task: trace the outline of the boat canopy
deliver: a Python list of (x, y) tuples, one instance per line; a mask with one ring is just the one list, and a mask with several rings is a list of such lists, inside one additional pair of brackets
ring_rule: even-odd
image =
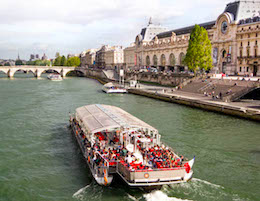
[(76, 118), (77, 118), (79, 122), (83, 123), (83, 127), (90, 133), (94, 133), (102, 131), (107, 130), (117, 129), (122, 127), (127, 128), (147, 129), (149, 131), (153, 131), (154, 133), (158, 133), (157, 129), (156, 129), (148, 124), (137, 118), (125, 111), (120, 108), (114, 106), (108, 105), (98, 104), (94, 104), (92, 105), (87, 105), (76, 109)]
[(106, 87), (110, 87), (108, 88), (115, 86), (112, 82), (108, 82), (110, 83), (107, 83), (103, 86)]

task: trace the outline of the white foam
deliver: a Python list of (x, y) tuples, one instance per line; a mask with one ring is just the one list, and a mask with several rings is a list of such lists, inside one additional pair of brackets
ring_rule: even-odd
[(74, 193), (72, 197), (77, 199), (82, 200), (83, 199), (83, 195), (80, 195), (91, 185), (88, 185), (80, 189), (76, 192)]
[(134, 201), (139, 201), (139, 199), (138, 199), (133, 196), (129, 194), (126, 194), (129, 196), (127, 197)]
[(161, 201), (159, 200), (168, 201), (192, 201), (190, 200), (186, 200), (186, 199), (184, 200), (179, 198), (171, 197), (167, 197), (169, 196), (165, 193), (159, 190), (155, 190), (157, 191), (151, 191), (153, 192), (144, 195), (144, 196), (147, 201)]
[(211, 183), (207, 181), (196, 178), (191, 179), (194, 181), (198, 181), (203, 183), (209, 185), (216, 187), (216, 188), (220, 188), (224, 189), (225, 188), (221, 186), (216, 184)]

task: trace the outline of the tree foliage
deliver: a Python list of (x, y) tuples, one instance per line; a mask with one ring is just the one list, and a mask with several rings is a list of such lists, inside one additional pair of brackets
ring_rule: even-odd
[(29, 65), (44, 66), (50, 66), (50, 61), (48, 60), (37, 60), (33, 61), (29, 61), (25, 64)]
[(60, 53), (58, 52), (56, 52), (55, 57), (56, 58), (60, 56)]
[(200, 69), (208, 70), (212, 68), (212, 63), (213, 63), (211, 55), (211, 51), (212, 47), (211, 48), (211, 43), (208, 37), (208, 34), (205, 28), (198, 26), (200, 25), (195, 25), (190, 35), (189, 44), (187, 51), (187, 53), (185, 57), (184, 62), (189, 68), (190, 69), (194, 71), (195, 73)]
[(71, 57), (69, 58), (68, 58), (67, 62), (67, 66), (76, 66), (76, 67), (80, 65), (80, 58), (78, 57)]
[(15, 65), (23, 65), (23, 62), (19, 59), (18, 58), (15, 62)]
[(67, 61), (65, 56), (63, 55), (61, 58), (61, 66), (66, 66), (67, 65)]
[(54, 66), (61, 66), (61, 56), (60, 56), (56, 57), (56, 58), (54, 62)]

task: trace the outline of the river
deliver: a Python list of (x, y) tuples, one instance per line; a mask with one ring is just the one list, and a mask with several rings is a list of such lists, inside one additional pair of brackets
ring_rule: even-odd
[[(180, 105), (164, 102), (130, 94), (118, 95), (107, 95), (101, 91), (101, 85), (97, 81), (85, 78), (67, 78), (60, 82), (48, 81), (45, 74), (42, 79), (36, 79), (29, 75), (16, 73), (16, 78), (11, 80), (0, 75), (0, 159), (0, 201), (53, 200), (57, 201), (96, 200), (102, 201), (145, 200), (170, 200), (177, 201), (181, 200), (214, 201), (235, 201), (244, 200), (251, 201), (258, 200), (260, 196), (259, 190), (260, 182), (260, 123), (191, 108)], [(77, 107), (96, 103), (114, 105), (120, 107), (158, 129), (162, 136), (162, 140), (179, 153), (189, 158), (196, 156), (194, 167), (194, 178), (188, 183), (165, 186), (160, 190), (147, 193), (137, 189), (131, 189), (122, 183), (118, 183), (108, 187), (102, 187), (96, 184), (92, 178), (69, 128), (69, 113), (73, 113)]]

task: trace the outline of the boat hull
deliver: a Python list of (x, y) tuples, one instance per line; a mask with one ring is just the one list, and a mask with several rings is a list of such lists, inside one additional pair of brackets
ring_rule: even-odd
[(125, 89), (109, 89), (103, 88), (102, 90), (106, 93), (110, 94), (113, 93), (127, 93), (127, 90)]
[(88, 166), (89, 170), (90, 170), (92, 175), (95, 180), (99, 185), (108, 186), (112, 183), (113, 179), (113, 177), (112, 175), (108, 175), (106, 179), (105, 178), (104, 176), (98, 176), (96, 173), (95, 169), (93, 169), (93, 165), (91, 163), (92, 158), (91, 157), (89, 161), (86, 152), (82, 146), (81, 142), (80, 141), (79, 137), (77, 137), (75, 127), (71, 120), (70, 122), (70, 125), (72, 133), (76, 140), (80, 148), (82, 154)]

